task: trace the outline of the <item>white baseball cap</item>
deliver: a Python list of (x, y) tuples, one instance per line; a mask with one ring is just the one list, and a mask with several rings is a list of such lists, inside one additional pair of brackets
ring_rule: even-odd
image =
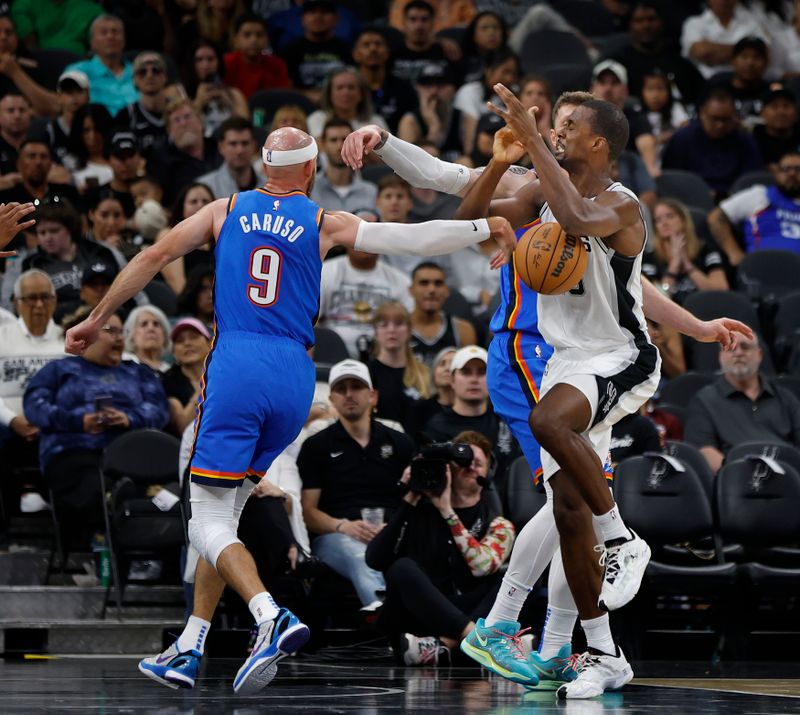
[(362, 362), (351, 359), (347, 359), (333, 365), (330, 370), (328, 382), (331, 388), (339, 381), (346, 378), (352, 378), (362, 382), (372, 389), (373, 387), (369, 371), (366, 365)]
[(626, 68), (620, 63), (614, 60), (605, 59), (594, 66), (592, 76), (593, 80), (597, 80), (603, 72), (610, 72), (623, 84), (628, 85), (628, 73)]
[(485, 364), (488, 364), (488, 354), (485, 349), (476, 345), (470, 345), (457, 350), (452, 360), (450, 368), (451, 373), (458, 369), (462, 369), (470, 360), (477, 359), (481, 361)]

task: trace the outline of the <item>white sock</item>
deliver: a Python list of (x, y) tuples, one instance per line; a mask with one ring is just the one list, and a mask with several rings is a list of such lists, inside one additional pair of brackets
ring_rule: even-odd
[(272, 597), (268, 592), (264, 591), (254, 596), (248, 603), (248, 607), (258, 625), (278, 617), (279, 609)]
[(593, 516), (593, 520), (596, 528), (600, 533), (604, 543), (616, 539), (623, 539), (628, 540), (634, 538), (625, 525), (619, 513), (618, 507), (615, 503), (611, 510), (605, 514), (598, 516)]
[(492, 626), (498, 621), (518, 621), (519, 614), (532, 588), (513, 580), (507, 573), (503, 579), (493, 606), (485, 620), (486, 626)]
[(593, 619), (585, 620), (581, 620), (581, 625), (585, 634), (588, 647), (606, 654), (616, 656), (617, 650), (610, 629), (609, 617), (607, 613), (601, 616)]
[(186, 652), (190, 650), (195, 650), (204, 654), (204, 644), (211, 625), (210, 622), (192, 615), (189, 618), (177, 642), (177, 647), (180, 652)]
[(539, 649), (539, 656), (546, 660), (556, 656), (563, 645), (571, 643), (573, 630), (578, 617), (577, 611), (559, 608), (552, 605), (548, 607), (542, 632)]

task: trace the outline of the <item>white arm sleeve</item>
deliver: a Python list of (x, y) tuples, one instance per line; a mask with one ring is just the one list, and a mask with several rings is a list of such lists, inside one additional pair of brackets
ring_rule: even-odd
[(490, 238), (490, 230), (486, 218), (470, 221), (436, 220), (418, 224), (380, 223), (363, 222), (359, 225), (354, 246), (357, 250), (386, 255), (406, 255), (433, 256), (452, 252)]
[(461, 165), (442, 161), (419, 147), (399, 139), (390, 134), (385, 144), (374, 152), (402, 178), (415, 187), (434, 189), (449, 194), (456, 194), (468, 184), (471, 169)]

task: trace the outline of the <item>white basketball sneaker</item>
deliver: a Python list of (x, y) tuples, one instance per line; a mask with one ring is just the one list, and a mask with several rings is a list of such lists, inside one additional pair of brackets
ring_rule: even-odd
[(601, 552), (600, 563), (604, 568), (601, 591), (598, 600), (598, 607), (606, 611), (611, 611), (620, 608), (632, 600), (638, 591), (652, 552), (647, 543), (631, 529), (632, 538), (626, 541), (616, 540), (595, 547), (595, 551)]
[(577, 677), (572, 681), (561, 686), (557, 691), (557, 698), (562, 699), (585, 699), (600, 696), (607, 690), (613, 690), (621, 688), (633, 679), (633, 671), (621, 650), (617, 645), (617, 655), (597, 654), (586, 652), (577, 657), (571, 667), (577, 672)]

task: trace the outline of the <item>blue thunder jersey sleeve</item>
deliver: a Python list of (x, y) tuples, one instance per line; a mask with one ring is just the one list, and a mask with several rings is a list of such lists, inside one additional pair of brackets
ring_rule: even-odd
[(262, 188), (232, 195), (229, 203), (228, 214), (215, 245), (216, 272), (214, 294), (216, 329), (220, 335), (234, 331), (292, 338), (309, 348), (314, 342), (313, 327), (319, 312), (321, 264), (318, 236), (324, 211), (302, 193), (272, 194)]
[[(544, 341), (538, 329), (537, 293), (529, 288), (520, 278), (515, 269), (515, 265), (513, 261), (501, 268), (500, 281), (500, 303), (490, 322), (490, 329), (493, 334), (516, 331), (531, 335)], [(531, 228), (540, 223), (540, 219), (537, 219), (515, 230), (517, 242), (523, 234)]]

